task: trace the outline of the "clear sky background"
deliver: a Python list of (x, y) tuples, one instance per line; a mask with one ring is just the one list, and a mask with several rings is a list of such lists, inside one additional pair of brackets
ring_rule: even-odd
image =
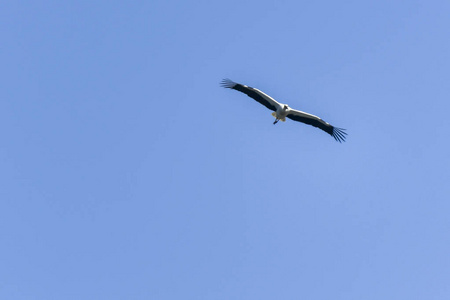
[[(450, 299), (450, 119), (450, 1), (146, 1), (2, 1), (0, 5), (0, 67), (0, 299)], [(319, 129), (289, 120), (274, 126), (271, 111), (239, 92), (219, 87), (220, 80), (226, 78), (258, 88), (281, 102), (319, 116), (338, 127), (347, 128), (348, 141), (341, 144)]]

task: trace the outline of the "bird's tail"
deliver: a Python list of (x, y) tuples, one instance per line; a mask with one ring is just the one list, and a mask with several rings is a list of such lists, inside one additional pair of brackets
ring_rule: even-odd
[[(276, 118), (277, 118), (276, 112), (272, 112), (272, 116)], [(280, 121), (285, 122), (286, 120), (286, 118), (283, 118), (279, 119)]]

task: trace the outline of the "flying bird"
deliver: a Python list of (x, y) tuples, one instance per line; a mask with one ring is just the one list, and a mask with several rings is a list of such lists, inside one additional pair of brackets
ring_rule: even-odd
[(272, 114), (275, 118), (274, 124), (281, 120), (282, 122), (286, 122), (286, 117), (292, 120), (304, 123), (321, 129), (329, 134), (337, 141), (341, 142), (345, 141), (347, 133), (341, 128), (334, 127), (320, 118), (314, 115), (290, 108), (287, 104), (283, 104), (278, 102), (268, 95), (257, 89), (244, 85), (236, 83), (228, 79), (224, 79), (221, 83), (222, 87), (236, 90), (246, 94), (247, 95), (274, 112)]

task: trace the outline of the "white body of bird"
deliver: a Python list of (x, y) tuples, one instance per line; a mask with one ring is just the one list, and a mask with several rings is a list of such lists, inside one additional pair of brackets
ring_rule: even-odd
[(281, 104), (277, 109), (276, 111), (272, 113), (272, 117), (273, 115), (277, 120), (281, 120), (283, 122), (287, 121), (286, 120), (286, 116), (287, 116), (289, 112), (289, 108), (288, 105), (284, 104)]

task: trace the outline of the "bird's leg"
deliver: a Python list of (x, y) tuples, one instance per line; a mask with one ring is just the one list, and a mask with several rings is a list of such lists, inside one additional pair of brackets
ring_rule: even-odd
[(274, 122), (273, 124), (275, 125), (279, 120), (278, 117)]

